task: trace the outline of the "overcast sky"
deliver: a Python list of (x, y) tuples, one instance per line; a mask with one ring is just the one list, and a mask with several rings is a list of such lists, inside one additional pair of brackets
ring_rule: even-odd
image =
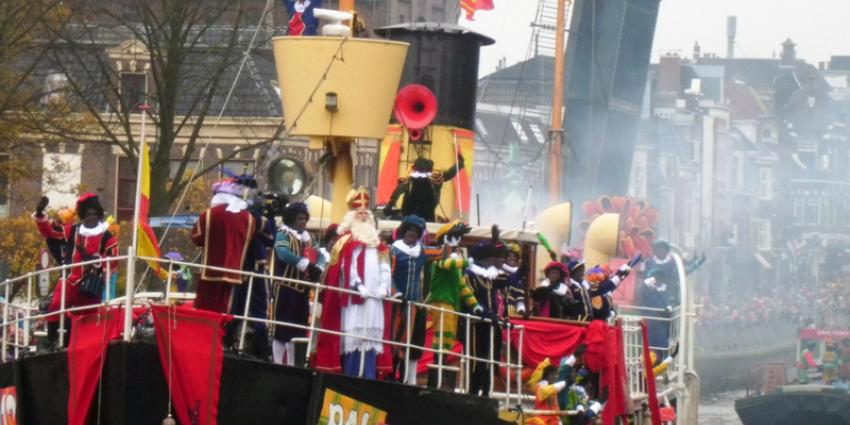
[[(798, 58), (804, 59), (813, 64), (828, 60), (831, 55), (850, 55), (850, 0), (662, 0), (653, 47), (652, 61), (656, 62), (661, 52), (676, 51), (690, 57), (695, 40), (699, 42), (703, 51), (726, 55), (726, 16), (737, 15), (738, 22), (736, 56), (768, 58), (779, 52), (781, 42), (790, 37), (797, 45)], [(497, 43), (482, 50), (481, 75), (492, 72), (500, 57), (506, 57), (509, 65), (525, 59), (531, 31), (528, 25), (534, 18), (538, 0), (495, 0), (495, 10), (477, 12), (473, 23), (461, 17), (460, 24), (495, 38)]]

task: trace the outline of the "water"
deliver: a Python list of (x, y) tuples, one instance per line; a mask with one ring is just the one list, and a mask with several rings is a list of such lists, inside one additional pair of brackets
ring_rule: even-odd
[(740, 420), (734, 409), (734, 400), (742, 397), (745, 395), (744, 391), (732, 391), (708, 395), (704, 397), (699, 406), (699, 425), (742, 425)]

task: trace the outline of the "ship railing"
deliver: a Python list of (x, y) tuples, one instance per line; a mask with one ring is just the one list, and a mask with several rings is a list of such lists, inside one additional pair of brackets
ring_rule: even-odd
[[(254, 281), (275, 284), (298, 285), (314, 290), (314, 300), (318, 300), (322, 291), (335, 291), (343, 294), (360, 296), (358, 291), (260, 273), (216, 267), (181, 261), (135, 256), (136, 260), (159, 263), (168, 273), (163, 291), (136, 293), (113, 298), (104, 298), (100, 303), (74, 307), (68, 307), (66, 285), (56, 285), (53, 291), (60, 290), (60, 305), (59, 310), (43, 313), (38, 309), (39, 301), (34, 295), (35, 281), (41, 274), (58, 275), (64, 282), (75, 267), (94, 265), (103, 267), (106, 284), (110, 283), (116, 265), (128, 261), (128, 256), (116, 256), (43, 269), (3, 281), (0, 290), (5, 296), (2, 300), (3, 315), (2, 362), (34, 351), (32, 335), (47, 320), (58, 317), (59, 327), (58, 347), (62, 349), (68, 328), (67, 314), (93, 311), (108, 306), (150, 304), (169, 304), (193, 298), (191, 294), (172, 291), (177, 267), (185, 266), (195, 270), (221, 271), (240, 275), (247, 286), (242, 314), (232, 315), (239, 324), (238, 350), (244, 350), (249, 322), (300, 329), (307, 333), (307, 359), (312, 354), (315, 336), (322, 333), (344, 337), (348, 336), (404, 350), (404, 361), (407, 365), (413, 350), (433, 353), (437, 377), (437, 387), (442, 389), (444, 370), (458, 371), (463, 378), (453, 390), (469, 392), (472, 362), (489, 363), (490, 391), (492, 395), (495, 381), (495, 368), (506, 369), (505, 389), (501, 397), (507, 405), (519, 404), (523, 401), (522, 360), (522, 345), (525, 327), (505, 321), (499, 321), (498, 326), (489, 326), (490, 351), (483, 357), (476, 357), (470, 350), (471, 343), (464, 344), (462, 354), (444, 350), (441, 344), (436, 348), (416, 344), (411, 341), (413, 330), (413, 308), (419, 309), (434, 318), (435, 335), (444, 335), (445, 324), (451, 316), (465, 324), (465, 341), (470, 341), (472, 326), (477, 323), (494, 323), (489, 319), (420, 302), (406, 301), (392, 297), (381, 297), (382, 301), (402, 306), (407, 327), (405, 342), (352, 334), (317, 326), (317, 308), (311, 308), (307, 325), (250, 316)], [(506, 332), (503, 348), (504, 359), (496, 358), (494, 341), (496, 332), (503, 328), (519, 331), (519, 340), (515, 351), (511, 340), (513, 332)], [(133, 338), (132, 323), (126, 322), (123, 338), (128, 341)], [(448, 365), (448, 357), (459, 359), (458, 367)], [(13, 293), (24, 284), (26, 289), (23, 296)], [(363, 368), (364, 356), (361, 356), (361, 375)], [(22, 329), (19, 336), (18, 327)]]
[[(625, 358), (630, 398), (635, 404), (646, 400), (648, 396), (648, 390), (646, 384), (646, 368), (643, 353), (643, 336), (641, 322), (645, 321), (648, 328), (655, 324), (655, 326), (664, 326), (669, 332), (668, 344), (664, 346), (654, 346), (650, 345), (649, 349), (657, 353), (656, 365), (671, 353), (673, 346), (680, 338), (680, 330), (681, 308), (677, 306), (667, 309), (638, 306), (622, 305), (619, 309), (623, 325)], [(669, 382), (675, 382), (680, 372), (680, 362), (673, 361), (669, 365), (664, 375), (655, 377), (656, 381), (656, 390), (659, 395), (670, 389)]]

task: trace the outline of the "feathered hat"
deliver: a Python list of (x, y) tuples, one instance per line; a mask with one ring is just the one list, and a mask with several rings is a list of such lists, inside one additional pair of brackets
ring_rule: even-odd
[(589, 270), (586, 274), (586, 280), (590, 283), (600, 283), (606, 280), (610, 277), (611, 273), (611, 269), (606, 265), (601, 265), (593, 268)]
[(97, 211), (98, 216), (102, 219), (104, 216), (104, 210), (101, 204), (97, 195), (93, 193), (83, 193), (78, 199), (76, 205), (76, 212), (78, 217), (82, 218), (87, 210), (93, 208)]
[(448, 234), (453, 232), (461, 235), (465, 234), (469, 232), (469, 227), (464, 225), (460, 220), (455, 220), (448, 223), (439, 228), (435, 235), (435, 240), (439, 243), (443, 243), (444, 239)]
[(283, 218), (284, 224), (290, 225), (294, 223), (298, 214), (306, 214), (308, 221), (310, 217), (308, 207), (305, 203), (301, 202), (292, 202), (287, 205), (284, 211)]
[(542, 361), (538, 364), (534, 371), (529, 378), (527, 382), (532, 389), (542, 380), (544, 376), (544, 372), (551, 364), (551, 363), (548, 357)]
[(426, 227), (426, 223), (424, 219), (415, 214), (412, 214), (405, 217), (404, 218), (398, 228), (398, 237), (402, 237), (409, 229), (416, 229), (421, 237), (425, 231)]
[(544, 269), (544, 273), (548, 274), (549, 271), (553, 270), (557, 270), (562, 273), (562, 277), (569, 277), (569, 272), (567, 268), (563, 263), (555, 261), (551, 261)]

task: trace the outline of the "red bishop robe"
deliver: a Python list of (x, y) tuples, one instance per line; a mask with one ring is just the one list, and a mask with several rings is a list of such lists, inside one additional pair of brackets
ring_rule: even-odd
[[(357, 261), (359, 270), (363, 271), (362, 255), (358, 258), (354, 258), (353, 251), (363, 243), (353, 240), (350, 233), (345, 233), (339, 238), (331, 251), (331, 259), (324, 277), (323, 283), (327, 286), (349, 289), (347, 279), (347, 273), (353, 261)], [(341, 332), (341, 314), (342, 308), (350, 303), (359, 304), (363, 303), (363, 298), (358, 295), (352, 295), (332, 290), (326, 290), (322, 295), (322, 314), (320, 328), (337, 332)], [(341, 372), (341, 357), (342, 353), (340, 336), (319, 331), (315, 361), (315, 369), (337, 373)], [(391, 346), (385, 343), (383, 353), (378, 358), (377, 370), (385, 375), (392, 371), (392, 355)], [(384, 309), (384, 339), (391, 340), (391, 306), (389, 302), (385, 302)], [(387, 246), (381, 245), (378, 250), (386, 250)]]
[[(198, 292), (195, 304), (197, 308), (222, 312), (226, 313), (229, 308), (230, 286), (234, 284), (241, 284), (242, 280), (239, 272), (242, 270), (247, 251), (257, 228), (255, 218), (246, 210), (234, 213), (226, 211), (227, 205), (223, 204), (208, 209), (200, 215), (198, 222), (194, 225), (192, 233), (192, 241), (198, 246), (203, 247), (203, 265), (208, 266), (225, 268), (233, 271), (223, 271), (204, 269), (198, 279)], [(211, 291), (216, 291), (220, 293), (212, 300), (208, 299)]]

